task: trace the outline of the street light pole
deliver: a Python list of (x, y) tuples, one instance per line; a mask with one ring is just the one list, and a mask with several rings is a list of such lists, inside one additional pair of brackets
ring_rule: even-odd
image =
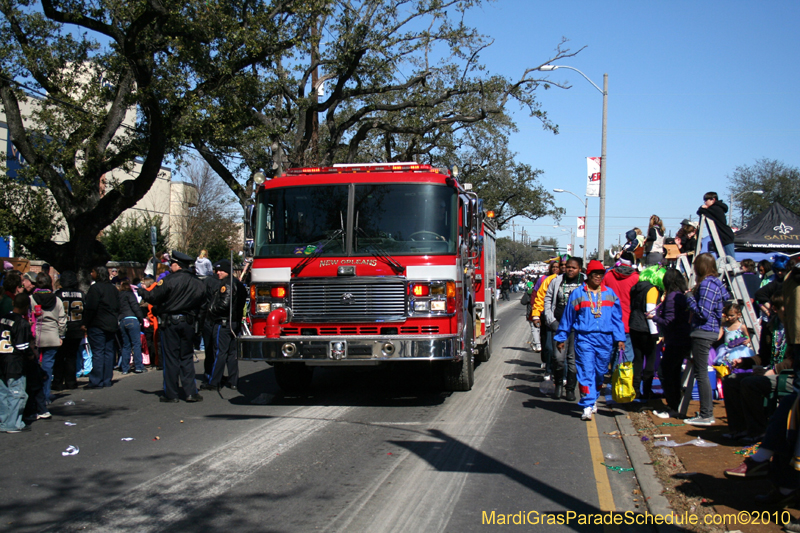
[(598, 252), (600, 261), (604, 263), (604, 258), (605, 248), (604, 243), (605, 221), (606, 178), (607, 159), (606, 150), (607, 124), (608, 77), (608, 73), (604, 73), (603, 92), (602, 133), (601, 150), (601, 164), (600, 168), (601, 178), (600, 184), (599, 219)]
[(571, 251), (574, 256), (575, 254), (575, 240), (572, 226), (569, 226), (571, 245)]
[[(564, 189), (557, 188), (552, 190), (557, 193), (567, 193), (572, 195), (578, 199), (584, 205), (585, 209), (584, 224), (584, 236), (583, 257), (583, 261), (584, 265), (586, 265), (588, 249), (588, 198), (582, 201), (579, 196), (572, 192)], [(573, 255), (574, 253), (574, 241), (573, 243)]]
[(598, 252), (599, 256), (598, 259), (603, 263), (605, 248), (604, 240), (605, 224), (606, 173), (607, 159), (606, 147), (607, 127), (607, 111), (608, 89), (608, 74), (604, 73), (603, 89), (600, 89), (591, 79), (578, 69), (573, 67), (561, 65), (548, 65), (541, 65), (538, 70), (547, 72), (562, 68), (568, 69), (577, 72), (596, 88), (603, 96), (602, 128), (601, 147), (601, 157), (600, 172), (601, 176), (599, 196), (599, 201)]

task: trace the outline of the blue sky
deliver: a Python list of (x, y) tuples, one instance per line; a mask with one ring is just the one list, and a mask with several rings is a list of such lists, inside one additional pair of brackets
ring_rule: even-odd
[[(601, 88), (604, 72), (609, 74), (607, 154), (606, 247), (617, 242), (620, 234), (635, 226), (646, 228), (650, 214), (659, 215), (674, 234), (682, 217), (695, 217), (705, 192), (715, 190), (729, 203), (728, 176), (739, 165), (751, 165), (759, 158), (777, 159), (791, 166), (800, 166), (800, 60), (800, 2), (688, 1), (549, 1), (499, 0), (471, 13), (466, 21), (496, 41), (482, 56), (483, 62), (493, 71), (517, 78), (526, 67), (537, 66), (548, 59), (563, 36), (569, 39), (572, 50), (588, 47), (575, 57), (559, 63), (580, 69)], [(563, 69), (549, 73), (551, 80), (569, 83), (573, 88), (540, 91), (539, 98), (552, 121), (559, 125), (559, 135), (543, 131), (540, 123), (519, 110), (515, 115), (520, 130), (511, 138), (511, 148), (519, 154), (518, 159), (544, 171), (541, 181), (548, 189), (564, 188), (584, 197), (587, 156), (600, 156), (601, 140), (602, 95), (576, 72)], [(530, 236), (558, 236), (562, 245), (569, 243), (569, 233), (553, 227), (552, 219), (517, 219)], [(583, 214), (583, 205), (571, 195), (556, 194), (557, 203), (568, 212), (561, 225), (575, 227), (575, 217)], [(596, 249), (599, 199), (589, 199), (589, 251)]]

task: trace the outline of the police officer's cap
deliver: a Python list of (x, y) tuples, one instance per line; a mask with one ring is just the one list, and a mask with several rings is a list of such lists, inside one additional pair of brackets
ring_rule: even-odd
[(193, 260), (190, 256), (175, 250), (173, 250), (171, 256), (171, 263), (177, 263), (183, 268), (188, 268)]
[(230, 273), (231, 271), (231, 262), (225, 258), (214, 263), (213, 267), (215, 271), (222, 271)]

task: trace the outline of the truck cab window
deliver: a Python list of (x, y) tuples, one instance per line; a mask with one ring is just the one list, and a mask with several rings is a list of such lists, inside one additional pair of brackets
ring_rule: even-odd
[(457, 199), (454, 191), (448, 187), (434, 184), (417, 183), (403, 184), (355, 184), (355, 221), (357, 229), (354, 236), (354, 254), (370, 254), (373, 245), (393, 254), (420, 254), (453, 253), (456, 248), (455, 222), (456, 204)]
[(325, 245), (322, 255), (342, 254), (344, 250), (342, 244), (342, 239), (334, 239), (326, 243), (341, 228), (344, 215), (347, 211), (348, 185), (316, 185), (304, 187), (289, 187), (262, 191), (258, 200), (259, 220), (265, 221), (256, 230), (255, 249), (258, 256), (294, 256), (299, 257), (315, 253), (319, 246)]

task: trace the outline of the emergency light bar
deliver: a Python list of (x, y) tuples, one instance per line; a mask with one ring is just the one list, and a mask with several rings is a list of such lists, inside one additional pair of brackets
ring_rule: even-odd
[(337, 164), (332, 167), (315, 167), (291, 168), (286, 171), (286, 175), (317, 174), (328, 173), (393, 172), (425, 171), (439, 173), (441, 170), (432, 168), (431, 165), (412, 162), (406, 162), (402, 163), (383, 163), (361, 164)]

